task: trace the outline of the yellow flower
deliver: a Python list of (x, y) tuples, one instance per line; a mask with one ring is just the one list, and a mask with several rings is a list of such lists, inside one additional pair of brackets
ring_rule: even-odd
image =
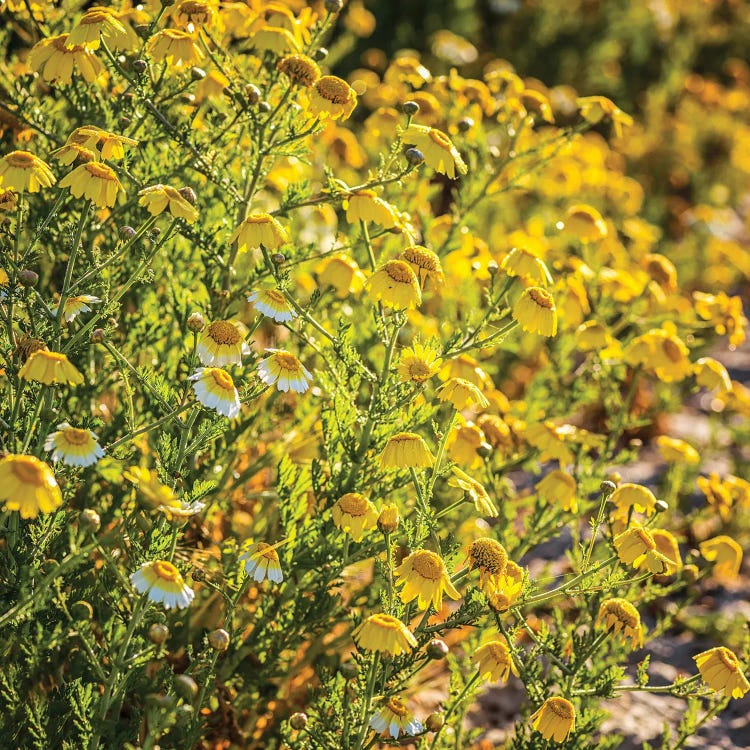
[(74, 428), (66, 421), (57, 426), (57, 430), (49, 434), (45, 440), (44, 449), (52, 452), (52, 460), (56, 462), (60, 460), (67, 465), (83, 467), (91, 466), (104, 456), (104, 451), (99, 444), (96, 436), (91, 430)]
[(550, 697), (542, 705), (530, 718), (533, 728), (539, 732), (546, 741), (552, 739), (557, 742), (564, 742), (575, 728), (575, 709), (572, 703), (563, 697)]
[(354, 542), (361, 542), (365, 530), (375, 527), (378, 520), (378, 514), (374, 505), (363, 495), (359, 493), (347, 493), (336, 501), (332, 509), (333, 520), (336, 527), (351, 535)]
[(129, 137), (113, 133), (87, 124), (76, 129), (67, 137), (66, 145), (79, 145), (100, 154), (101, 158), (105, 160), (112, 159), (123, 159), (125, 155), (125, 147), (133, 147), (138, 145), (138, 141)]
[(579, 204), (570, 207), (566, 212), (564, 225), (567, 232), (573, 235), (583, 243), (588, 243), (597, 241), (606, 237), (608, 233), (607, 226), (599, 212), (591, 206), (584, 204)]
[(182, 64), (195, 65), (203, 58), (203, 54), (197, 45), (194, 36), (188, 32), (176, 29), (167, 28), (155, 34), (150, 40), (148, 46), (149, 54), (158, 62), (165, 61), (169, 64), (182, 65)]
[(348, 195), (343, 202), (343, 206), (346, 212), (346, 218), (349, 223), (355, 224), (361, 221), (375, 223), (386, 229), (394, 228), (396, 221), (396, 213), (394, 207), (381, 198), (373, 190), (363, 190)]
[(484, 590), (490, 605), (497, 612), (507, 611), (519, 598), (523, 590), (524, 572), (522, 568), (508, 559), (503, 573), (496, 577), (488, 580), (487, 585)]
[[(487, 391), (491, 391), (493, 387), (492, 379), (488, 375), (481, 367), (477, 360), (466, 354), (462, 354), (457, 357), (449, 361), (441, 377), (445, 379), (452, 377), (462, 378), (469, 381), (481, 389)], [(510, 406), (505, 406), (503, 410), (507, 411)]]
[(83, 376), (69, 360), (65, 354), (41, 349), (32, 353), (19, 371), (19, 378), (35, 381), (48, 385), (55, 383), (60, 384), (78, 385), (84, 382)]
[(0, 159), (0, 184), (6, 189), (11, 189), (18, 193), (28, 192), (32, 193), (39, 192), (40, 187), (49, 187), (55, 184), (56, 180), (48, 164), (27, 151), (13, 151)]
[(392, 503), (385, 503), (382, 507), (379, 515), (377, 519), (377, 526), (380, 531), (385, 534), (391, 534), (397, 530), (400, 522), (400, 518), (398, 509), (396, 505)]
[(416, 599), (419, 609), (425, 609), (432, 605), (436, 611), (441, 611), (443, 591), (452, 599), (460, 599), (460, 594), (452, 583), (444, 562), (439, 555), (428, 550), (417, 550), (405, 558), (395, 570), (397, 581), (396, 585), (403, 587), (399, 594), (404, 605)]
[(90, 199), (98, 208), (114, 207), (118, 192), (124, 189), (113, 169), (107, 165), (99, 162), (88, 162), (80, 165), (60, 180), (59, 188), (69, 187), (72, 195), (77, 198), (84, 197)]
[(241, 365), (243, 356), (250, 355), (250, 349), (244, 338), (244, 333), (241, 325), (229, 320), (221, 320), (210, 323), (203, 331), (199, 339), (196, 351), (201, 362), (204, 366), (220, 367), (231, 365)]
[(695, 363), (694, 370), (697, 384), (710, 390), (715, 390), (721, 393), (725, 393), (731, 391), (732, 385), (730, 377), (725, 366), (716, 360), (710, 357), (699, 358)]
[(261, 289), (263, 290), (254, 291), (247, 297), (247, 301), (251, 303), (257, 311), (266, 316), (279, 323), (289, 322), (298, 315), (284, 293), (278, 289)]
[(613, 598), (603, 601), (600, 607), (597, 619), (597, 625), (603, 624), (606, 631), (613, 629), (615, 634), (622, 632), (624, 640), (630, 640), (632, 651), (643, 646), (643, 634), (640, 617), (636, 608), (627, 600), (620, 598)]
[(98, 7), (89, 10), (83, 14), (78, 23), (69, 34), (66, 44), (69, 48), (80, 46), (93, 50), (98, 49), (102, 38), (106, 41), (123, 37), (127, 33), (125, 28), (109, 9)]
[(397, 371), (403, 381), (421, 384), (435, 375), (439, 370), (442, 363), (438, 350), (428, 346), (424, 346), (418, 343), (414, 343), (411, 348), (405, 349), (401, 352), (400, 359)]
[(461, 489), (474, 504), (476, 511), (484, 516), (497, 517), (498, 511), (495, 505), (489, 496), (484, 486), (457, 467), (453, 465), (452, 470), (453, 475), (448, 481), (449, 485)]
[(482, 465), (482, 459), (478, 452), (484, 440), (483, 432), (474, 423), (468, 423), (464, 425), (457, 425), (450, 433), (446, 444), (448, 455), (456, 462), (470, 468), (475, 468)]
[(382, 301), (384, 305), (398, 309), (416, 308), (422, 301), (421, 290), (416, 276), (409, 264), (400, 260), (393, 260), (387, 262), (382, 266), (366, 281), (366, 285), (374, 299)]
[(308, 109), (311, 115), (326, 118), (345, 120), (350, 117), (357, 104), (357, 95), (347, 82), (336, 76), (326, 75), (317, 80), (311, 89)]
[(276, 384), (278, 390), (284, 392), (292, 391), (298, 393), (303, 393), (307, 391), (312, 380), (312, 375), (296, 356), (285, 350), (273, 350), (269, 349), (270, 355), (258, 364), (258, 377), (268, 386)]
[(380, 466), (384, 469), (425, 468), (433, 466), (435, 460), (424, 440), (418, 434), (403, 432), (390, 437), (380, 457)]
[(5, 500), (5, 511), (19, 511), (22, 519), (35, 519), (40, 513), (50, 513), (62, 505), (62, 495), (52, 470), (49, 465), (34, 457), (26, 455), (9, 454), (0, 460), (0, 500)]
[(507, 682), (511, 672), (516, 676), (520, 676), (506, 642), (499, 640), (492, 640), (479, 647), (473, 657), (473, 661), (477, 664), (481, 678), (494, 682), (498, 681)]
[(655, 574), (665, 574), (672, 566), (671, 562), (657, 551), (656, 543), (651, 533), (642, 526), (636, 524), (614, 537), (614, 545), (620, 560), (627, 565), (632, 565), (635, 569), (645, 562), (648, 569)]
[(574, 455), (568, 444), (570, 435), (567, 425), (558, 425), (546, 419), (544, 422), (528, 425), (524, 433), (524, 437), (529, 445), (539, 450), (541, 460), (555, 459), (562, 465), (573, 463)]
[(284, 55), (299, 52), (300, 46), (294, 35), (288, 29), (271, 26), (265, 26), (251, 35), (250, 42), (253, 48), (258, 52), (272, 52), (278, 55)]
[(349, 256), (342, 253), (338, 253), (322, 261), (317, 270), (319, 283), (323, 286), (332, 286), (338, 298), (345, 298), (348, 294), (358, 292), (365, 283), (365, 277), (356, 262)]
[(544, 261), (526, 249), (518, 248), (512, 248), (502, 260), (500, 266), (509, 277), (519, 277), (536, 286), (552, 285), (552, 278)]
[(68, 47), (68, 33), (40, 40), (30, 51), (28, 61), (32, 70), (39, 72), (43, 80), (66, 85), (71, 83), (74, 68), (78, 70), (87, 83), (93, 83), (105, 69), (95, 54), (85, 47), (80, 46)]
[(742, 547), (730, 537), (723, 534), (700, 543), (700, 552), (706, 560), (714, 563), (713, 574), (718, 580), (732, 580), (738, 576), (741, 565), (743, 554)]
[(456, 174), (466, 174), (468, 169), (460, 154), (448, 136), (442, 131), (438, 129), (420, 125), (413, 124), (404, 130), (402, 138), (403, 142), (414, 146), (423, 154), (426, 164), (439, 173), (444, 174), (450, 179), (456, 179)]
[(187, 379), (193, 383), (193, 390), (199, 403), (211, 409), (215, 409), (217, 413), (232, 419), (239, 415), (241, 408), (238, 391), (230, 374), (218, 367), (208, 367), (204, 368), (197, 368), (195, 373)]
[(469, 571), (478, 568), (480, 573), (480, 587), (484, 590), (486, 583), (495, 584), (505, 571), (508, 560), (508, 556), (504, 547), (497, 541), (489, 537), (482, 537), (477, 539), (468, 547), (467, 560), (469, 564)]
[(699, 476), (696, 481), (699, 489), (706, 495), (707, 502), (717, 511), (725, 522), (731, 518), (734, 499), (729, 489), (721, 480), (716, 472), (712, 472), (709, 477)]
[(652, 516), (655, 512), (656, 498), (652, 492), (644, 486), (632, 483), (623, 483), (611, 495), (610, 500), (616, 507), (618, 516), (627, 516), (631, 507), (635, 512), (644, 513), (648, 516)]
[(554, 502), (561, 506), (563, 510), (575, 513), (578, 511), (577, 493), (577, 486), (574, 477), (562, 470), (553, 470), (535, 485), (535, 488), (540, 497), (548, 501)]
[(670, 437), (665, 435), (662, 435), (657, 438), (657, 443), (661, 457), (668, 463), (687, 464), (698, 465), (701, 460), (700, 455), (696, 449), (686, 442), (680, 439)]
[(676, 336), (673, 324), (665, 323), (661, 329), (653, 329), (644, 334), (633, 339), (624, 350), (624, 360), (632, 366), (640, 365), (656, 374), (659, 379), (667, 383), (680, 381), (692, 374), (693, 367), (689, 358), (689, 350), (682, 340)]
[(621, 110), (609, 99), (603, 96), (590, 96), (586, 97), (580, 97), (575, 100), (581, 115), (589, 123), (596, 124), (606, 117), (612, 121), (616, 134), (618, 138), (623, 136), (624, 128), (629, 128), (633, 126), (633, 121), (632, 117)]
[(178, 509), (182, 506), (172, 489), (160, 482), (156, 473), (140, 466), (133, 466), (123, 472), (123, 476), (136, 486), (138, 490), (138, 496), (143, 506), (148, 509), (163, 512), (167, 509)]
[(548, 292), (540, 287), (529, 287), (523, 291), (513, 307), (512, 313), (514, 318), (521, 326), (527, 332), (540, 334), (547, 337), (554, 337), (557, 332), (557, 315), (554, 300)]
[(187, 28), (188, 30), (193, 31), (198, 27), (204, 26), (208, 27), (212, 24), (214, 17), (215, 9), (212, 3), (193, 0), (182, 0), (175, 6), (172, 16), (176, 25)]
[(277, 64), (277, 69), (289, 77), (290, 81), (294, 84), (310, 88), (320, 77), (321, 73), (320, 68), (314, 60), (307, 56), (302, 54), (293, 54), (283, 57)]
[(167, 185), (157, 184), (143, 189), (137, 194), (140, 196), (139, 205), (144, 206), (153, 217), (167, 210), (173, 217), (185, 219), (189, 223), (194, 223), (198, 217), (198, 210), (176, 189)]
[(704, 681), (711, 689), (735, 699), (742, 698), (750, 689), (750, 684), (743, 673), (741, 665), (736, 655), (730, 650), (724, 647), (715, 647), (697, 655), (693, 658)]
[(440, 285), (445, 284), (445, 279), (439, 257), (432, 251), (425, 247), (418, 245), (413, 245), (404, 249), (401, 256), (404, 261), (410, 266), (419, 279), (422, 289), (430, 278), (435, 284)]
[(165, 609), (182, 609), (188, 606), (194, 600), (194, 592), (186, 584), (180, 572), (172, 563), (167, 561), (159, 560), (145, 563), (129, 577), (136, 590), (142, 594), (147, 593), (149, 600), (163, 604)]
[(439, 401), (444, 402), (449, 402), (458, 410), (462, 410), (470, 406), (482, 409), (489, 407), (489, 402), (477, 386), (467, 380), (460, 378), (452, 378), (447, 381), (438, 389), (437, 393)]
[[(80, 314), (93, 311), (89, 305), (101, 303), (101, 299), (92, 295), (79, 295), (67, 297), (64, 304), (63, 319), (69, 323), (76, 319)], [(59, 313), (59, 304), (51, 306), (50, 310), (56, 317)]]
[(276, 547), (262, 542), (258, 542), (250, 546), (238, 559), (245, 562), (245, 573), (259, 583), (266, 579), (279, 584), (283, 582), (283, 575)]
[(7, 212), (14, 212), (17, 208), (18, 199), (16, 193), (11, 189), (0, 189), (0, 211)]
[(230, 239), (231, 243), (236, 241), (239, 252), (256, 249), (262, 246), (269, 250), (277, 250), (289, 241), (286, 231), (276, 219), (266, 213), (249, 214), (235, 230)]
[(369, 722), (369, 727), (379, 734), (387, 734), (393, 739), (398, 739), (401, 733), (413, 737), (423, 731), (422, 725), (407, 708), (404, 702), (396, 697), (391, 697), (385, 703), (371, 718)]
[(409, 630), (398, 618), (382, 613), (377, 613), (366, 618), (351, 634), (360, 649), (386, 653), (392, 656), (397, 656), (406, 653), (417, 646), (417, 641)]
[[(677, 540), (669, 531), (661, 529), (655, 529), (651, 533), (655, 543), (657, 552), (661, 554), (667, 561), (667, 567), (663, 574), (670, 575), (682, 568), (682, 561)], [(641, 567), (646, 567), (645, 563), (642, 563)]]

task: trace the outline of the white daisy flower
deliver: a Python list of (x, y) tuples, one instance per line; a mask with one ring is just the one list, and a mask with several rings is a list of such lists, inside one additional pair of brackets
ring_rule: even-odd
[(284, 392), (293, 391), (297, 393), (303, 393), (307, 391), (312, 380), (312, 375), (301, 363), (296, 356), (284, 350), (266, 350), (273, 353), (258, 364), (258, 377), (267, 385), (276, 385), (278, 390)]
[(149, 600), (164, 605), (165, 609), (175, 608), (180, 609), (187, 607), (194, 599), (194, 591), (186, 585), (181, 573), (172, 563), (167, 561), (158, 560), (145, 563), (129, 577), (131, 582), (138, 593), (147, 593)]
[(204, 329), (198, 342), (197, 351), (201, 364), (207, 366), (220, 367), (228, 365), (241, 365), (243, 356), (248, 356), (252, 352), (244, 339), (245, 332), (243, 324), (227, 320), (219, 320), (211, 323)]
[[(91, 304), (101, 303), (101, 299), (92, 295), (69, 296), (65, 301), (63, 316), (65, 321), (69, 323), (71, 322), (82, 313), (87, 313), (92, 311)], [(51, 307), (51, 312), (57, 317), (59, 309), (59, 304)]]
[(281, 583), (283, 580), (283, 574), (281, 569), (279, 557), (275, 547), (261, 542), (259, 542), (250, 546), (247, 551), (240, 556), (240, 561), (245, 561), (245, 572), (257, 582), (261, 582), (267, 578), (276, 583)]
[(370, 718), (369, 726), (379, 734), (388, 733), (392, 739), (397, 739), (400, 734), (415, 736), (423, 731), (423, 726), (407, 708), (404, 702), (396, 697), (392, 697)]
[(187, 379), (194, 382), (193, 389), (197, 399), (200, 403), (208, 408), (215, 409), (218, 413), (231, 419), (239, 415), (241, 406), (238, 393), (231, 376), (225, 370), (214, 367), (197, 368), (197, 371)]
[(85, 467), (93, 465), (105, 455), (105, 451), (98, 442), (97, 436), (91, 430), (74, 428), (67, 421), (57, 425), (57, 430), (47, 436), (44, 445), (45, 450), (52, 452), (52, 460), (56, 462), (61, 461), (65, 464), (73, 466)]
[(297, 314), (283, 293), (276, 289), (264, 289), (266, 290), (253, 291), (247, 298), (248, 302), (252, 303), (257, 311), (279, 323), (290, 322)]

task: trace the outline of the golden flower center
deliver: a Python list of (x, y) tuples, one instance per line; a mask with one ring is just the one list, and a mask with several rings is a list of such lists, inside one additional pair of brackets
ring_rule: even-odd
[(473, 565), (484, 569), (493, 574), (501, 573), (505, 568), (507, 561), (507, 554), (503, 546), (495, 540), (490, 538), (482, 538), (475, 541), (469, 548), (469, 555), (472, 561)]
[(412, 562), (412, 569), (422, 577), (429, 580), (436, 581), (442, 577), (444, 570), (444, 565), (441, 558), (435, 553), (428, 551), (420, 551), (415, 553)]
[(443, 149), (449, 150), (452, 148), (452, 144), (449, 138), (441, 131), (437, 129), (431, 128), (429, 132), (429, 136), (433, 142)]
[(266, 297), (276, 304), (281, 305), (286, 303), (286, 299), (283, 293), (277, 290), (266, 290), (264, 293)]
[(70, 427), (63, 430), (62, 433), (65, 441), (72, 445), (81, 446), (87, 444), (90, 439), (90, 434), (88, 430)]
[(207, 331), (207, 335), (218, 344), (223, 345), (235, 345), (239, 343), (241, 339), (240, 333), (234, 325), (228, 321), (215, 321), (208, 326)]
[(615, 600), (611, 600), (604, 603), (602, 607), (606, 615), (613, 615), (627, 627), (632, 628), (637, 627), (639, 620), (639, 616), (636, 610), (628, 602)]
[(85, 168), (91, 176), (98, 179), (102, 179), (110, 181), (114, 181), (117, 179), (113, 170), (106, 165), (99, 162), (87, 162)]
[(501, 643), (492, 642), (487, 645), (487, 648), (493, 660), (501, 664), (505, 664), (510, 662), (508, 650)]
[(386, 708), (396, 715), (400, 717), (404, 717), (409, 713), (404, 703), (398, 698), (393, 697), (388, 700), (386, 704)]
[(439, 270), (439, 261), (437, 256), (431, 251), (426, 248), (416, 246), (412, 246), (406, 248), (403, 252), (403, 257), (408, 261), (428, 271), (435, 271)]
[(289, 76), (293, 81), (301, 83), (307, 86), (311, 86), (319, 77), (320, 71), (316, 63), (308, 57), (301, 55), (292, 55), (282, 59), (278, 65), (278, 69)]
[(345, 104), (350, 100), (351, 94), (351, 90), (348, 84), (343, 80), (335, 76), (325, 76), (320, 78), (316, 85), (316, 89), (320, 96), (334, 104)]
[(228, 391), (234, 389), (234, 384), (230, 375), (225, 370), (218, 368), (212, 370), (211, 374), (216, 384), (221, 388)]
[(375, 191), (371, 190), (362, 190), (352, 194), (352, 197), (372, 198), (373, 199), (377, 197)]
[(67, 359), (63, 353), (40, 350), (41, 352), (40, 357), (42, 356), (46, 359), (50, 360), (56, 363), (64, 363)]
[(272, 562), (278, 562), (279, 558), (274, 547), (265, 543), (261, 542), (257, 544), (256, 551), (256, 555), (259, 555)]
[(546, 309), (553, 309), (554, 305), (553, 299), (549, 293), (538, 287), (532, 287), (527, 290), (527, 292), (530, 298), (539, 306)]
[(177, 582), (181, 580), (181, 575), (178, 569), (171, 563), (167, 561), (158, 561), (154, 563), (152, 568), (157, 577), (163, 580), (171, 582)]
[(385, 614), (379, 613), (370, 617), (369, 621), (373, 624), (385, 629), (392, 630), (401, 630), (401, 623), (395, 618)]
[(84, 15), (80, 20), (80, 24), (85, 25), (92, 25), (106, 22), (111, 17), (107, 10), (92, 10), (85, 13)]
[(670, 339), (665, 339), (662, 344), (662, 348), (667, 357), (673, 362), (679, 362), (682, 358), (682, 352), (677, 343)]
[(634, 534), (645, 547), (650, 550), (655, 550), (656, 548), (655, 542), (651, 534), (647, 530), (643, 529), (634, 529), (633, 532)]
[(23, 151), (13, 151), (5, 157), (5, 161), (14, 168), (27, 169), (31, 169), (35, 166), (37, 159), (33, 154)]
[(207, 15), (211, 12), (209, 6), (205, 3), (192, 0), (186, 0), (179, 5), (179, 13), (189, 16), (198, 15)]
[(354, 517), (362, 516), (366, 514), (368, 507), (368, 501), (364, 496), (358, 493), (347, 493), (338, 500), (338, 505), (343, 512)]
[(388, 276), (396, 283), (413, 284), (414, 274), (410, 267), (406, 263), (396, 260), (387, 262), (384, 266), (383, 269)]
[(431, 373), (431, 369), (425, 362), (417, 360), (409, 364), (409, 374), (411, 378), (417, 380), (429, 377)]
[(300, 367), (300, 364), (296, 356), (287, 352), (277, 352), (273, 357), (280, 368), (290, 371), (299, 371)]
[(420, 438), (415, 435), (407, 433), (400, 433), (395, 435), (390, 439), (389, 443), (398, 443), (419, 442)]
[(738, 671), (739, 665), (738, 659), (734, 653), (728, 649), (721, 647), (717, 650), (717, 655), (721, 662), (730, 670), (734, 672)]
[(563, 719), (568, 720), (573, 719), (575, 715), (573, 705), (564, 698), (555, 697), (548, 700), (547, 704), (550, 710), (551, 710), (558, 716)]
[(41, 487), (47, 484), (45, 477), (45, 465), (29, 456), (21, 456), (12, 459), (11, 468), (13, 472), (20, 482)]

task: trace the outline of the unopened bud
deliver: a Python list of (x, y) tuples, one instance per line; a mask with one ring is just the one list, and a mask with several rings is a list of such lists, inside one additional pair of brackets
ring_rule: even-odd
[(196, 66), (192, 68), (190, 72), (192, 80), (197, 81), (203, 80), (207, 76), (206, 71), (199, 67)]
[(223, 652), (229, 648), (230, 642), (230, 636), (226, 630), (220, 628), (209, 633), (208, 638), (209, 645), (216, 651)]
[(194, 190), (191, 187), (187, 186), (179, 189), (178, 191), (181, 196), (192, 205), (195, 205), (197, 202), (197, 196)]
[(328, 49), (324, 47), (319, 47), (313, 54), (313, 58), (318, 62), (322, 61), (326, 59), (328, 55)]
[(492, 445), (487, 442), (482, 442), (476, 452), (483, 458), (488, 458), (492, 455), (493, 451)]
[(325, 0), (324, 5), (325, 9), (330, 13), (337, 13), (341, 11), (343, 7), (343, 0)]
[(301, 730), (305, 728), (308, 722), (308, 717), (305, 713), (301, 712), (296, 712), (290, 717), (289, 722), (291, 727), (295, 730)]
[(149, 640), (154, 644), (159, 645), (163, 645), (167, 640), (169, 638), (170, 632), (166, 625), (158, 623), (154, 623), (149, 627), (148, 636)]
[(497, 262), (493, 260), (488, 262), (487, 270), (489, 274), (493, 276), (497, 274), (499, 270), (499, 266)]
[(422, 152), (418, 149), (413, 146), (405, 151), (405, 156), (407, 160), (411, 165), (415, 166), (421, 164), (424, 160), (424, 156)]
[(271, 259), (273, 263), (278, 266), (282, 264), (287, 260), (284, 254), (277, 252), (271, 255)]
[(473, 119), (469, 117), (465, 117), (458, 121), (457, 125), (460, 132), (464, 133), (470, 130), (475, 124)]
[(74, 603), (70, 606), (71, 615), (78, 620), (92, 620), (94, 615), (93, 608), (89, 601), (81, 600)]
[(122, 240), (127, 241), (133, 239), (136, 235), (136, 231), (132, 226), (125, 225), (119, 228), (119, 235)]
[(204, 329), (205, 325), (205, 320), (203, 315), (198, 312), (194, 312), (188, 317), (187, 322), (187, 327), (191, 332), (198, 333)]
[(132, 119), (129, 117), (124, 115), (118, 118), (118, 124), (121, 129), (124, 129), (128, 127), (132, 124)]
[(148, 64), (145, 60), (141, 59), (136, 59), (132, 65), (134, 72), (140, 75), (144, 73), (148, 69)]
[(662, 499), (658, 499), (655, 504), (654, 508), (656, 513), (662, 513), (667, 511), (669, 507), (668, 503)]
[(445, 719), (443, 714), (438, 712), (433, 712), (426, 717), (425, 724), (426, 729), (431, 732), (437, 732), (445, 725)]
[(272, 108), (269, 102), (264, 100), (264, 101), (259, 102), (258, 107), (259, 111), (265, 114), (271, 112)]
[(426, 653), (429, 658), (435, 660), (439, 660), (445, 658), (449, 652), (449, 646), (441, 639), (432, 639), (428, 644), (426, 648)]
[(88, 531), (95, 533), (100, 529), (101, 523), (100, 516), (95, 510), (88, 508), (82, 510), (79, 516), (79, 526)]
[(603, 494), (608, 496), (612, 494), (617, 488), (616, 484), (609, 480), (604, 480), (600, 485), (600, 492)]
[(414, 116), (419, 113), (420, 109), (420, 105), (414, 101), (410, 100), (403, 103), (402, 107), (402, 111), (408, 116)]
[(683, 567), (681, 572), (684, 580), (689, 583), (694, 583), (698, 580), (699, 574), (699, 570), (696, 565), (688, 564)]
[(260, 101), (261, 95), (260, 89), (256, 85), (252, 84), (248, 84), (245, 88), (245, 94), (250, 104), (255, 105)]
[(197, 697), (199, 690), (198, 686), (195, 680), (188, 675), (182, 674), (175, 677), (174, 684), (175, 692), (185, 700), (191, 702)]
[(92, 343), (97, 343), (95, 344), (103, 343), (105, 339), (105, 330), (101, 328), (97, 328), (92, 331), (90, 339)]
[(30, 269), (24, 269), (20, 271), (18, 278), (21, 284), (25, 287), (34, 287), (38, 282), (39, 278), (38, 274), (34, 271)]
[(398, 508), (393, 503), (387, 503), (382, 508), (377, 520), (378, 529), (383, 533), (391, 534), (397, 530), (400, 522), (400, 518)]
[(355, 662), (348, 661), (340, 665), (339, 670), (340, 674), (346, 679), (354, 679), (357, 675), (359, 671), (358, 667)]

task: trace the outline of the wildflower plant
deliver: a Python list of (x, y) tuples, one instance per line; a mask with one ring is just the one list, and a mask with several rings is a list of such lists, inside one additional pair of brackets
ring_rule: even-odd
[[(749, 393), (714, 356), (743, 342), (747, 322), (734, 289), (747, 262), (726, 273), (726, 245), (705, 254), (700, 276), (681, 262), (681, 248), (662, 247), (641, 186), (628, 172), (639, 123), (608, 98), (545, 85), (495, 58), (470, 75), (436, 60), (433, 71), (412, 51), (350, 71), (339, 65), (349, 43), (375, 19), (360, 3), (158, 2), (105, 6), (9, 1), (2, 5), (3, 85), (0, 124), (0, 597), (2, 742), (9, 747), (164, 747), (371, 748), (408, 742), (432, 750), (471, 746), (485, 728), (468, 726), (464, 717), (487, 684), (517, 683), (525, 697), (506, 747), (525, 750), (549, 741), (571, 748), (614, 747), (618, 738), (600, 734), (605, 700), (633, 690), (678, 696), (690, 707), (673, 747), (747, 692), (748, 643), (735, 629), (712, 635), (722, 643), (695, 656), (695, 671), (654, 686), (648, 675), (649, 641), (670, 628), (695, 629), (685, 612), (706, 586), (729, 585), (740, 573), (750, 497), (746, 478), (703, 471), (703, 453), (685, 439), (657, 431), (694, 393), (711, 402), (711, 420), (741, 445), (748, 435), (733, 419), (750, 413)], [(648, 486), (619, 478), (649, 448), (664, 456), (662, 478)], [(442, 698), (429, 707), (420, 693), (426, 674), (438, 674)], [(712, 211), (695, 205), (697, 232), (710, 231)], [(541, 546), (556, 539), (563, 545), (553, 561)]]

